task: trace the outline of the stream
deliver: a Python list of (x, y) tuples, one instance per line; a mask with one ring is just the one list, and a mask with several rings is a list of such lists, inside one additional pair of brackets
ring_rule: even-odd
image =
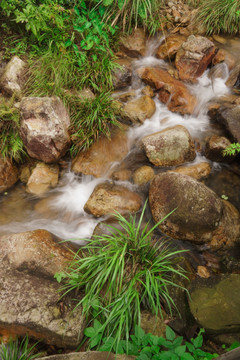
[[(48, 192), (46, 196), (40, 199), (26, 193), (24, 184), (20, 183), (0, 196), (0, 235), (39, 229), (46, 229), (62, 239), (70, 239), (79, 244), (83, 243), (81, 239), (90, 237), (95, 227), (103, 218), (97, 219), (85, 213), (83, 208), (96, 185), (106, 180), (107, 178), (94, 178), (90, 176), (79, 176), (70, 171), (70, 164), (61, 177), (58, 187)], [(131, 127), (128, 132), (129, 148), (128, 157), (132, 159), (127, 163), (130, 169), (134, 166), (134, 153), (135, 145), (142, 137), (175, 125), (182, 125), (187, 128), (196, 143), (200, 144), (207, 135), (215, 134), (223, 135), (222, 130), (213, 127), (207, 115), (207, 104), (214, 99), (229, 93), (229, 90), (225, 84), (228, 74), (227, 66), (222, 63), (224, 78), (209, 79), (209, 69), (198, 79), (198, 84), (188, 85), (189, 91), (197, 97), (198, 102), (193, 115), (182, 115), (172, 112), (156, 98), (154, 100), (156, 104), (156, 112), (151, 118), (146, 120), (142, 125)], [(240, 185), (235, 186), (240, 183), (238, 175), (234, 175), (226, 164), (212, 163), (203, 156), (199, 150), (193, 164), (205, 161), (211, 163), (212, 169), (209, 179), (205, 183), (220, 196), (224, 194), (228, 195), (230, 201), (239, 208), (239, 195), (236, 199), (236, 188), (240, 194)], [(135, 62), (135, 69), (146, 65), (150, 66), (159, 65), (163, 68), (167, 68), (163, 60), (157, 60), (154, 55), (156, 49), (163, 38), (150, 42), (147, 56)], [(133, 75), (133, 84), (125, 91), (138, 87), (137, 94), (140, 94), (142, 84)], [(236, 56), (240, 54), (240, 46), (238, 42), (234, 49)], [(129, 182), (124, 182), (124, 185), (137, 190), (136, 186)], [(137, 165), (141, 166), (141, 160)]]

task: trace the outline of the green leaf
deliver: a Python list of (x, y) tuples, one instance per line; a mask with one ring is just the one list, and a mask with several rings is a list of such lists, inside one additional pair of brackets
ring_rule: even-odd
[(195, 358), (191, 355), (192, 354), (186, 353), (181, 356), (181, 360), (195, 360)]
[(104, 6), (108, 6), (112, 4), (114, 1), (115, 0), (104, 0), (103, 3)]
[(176, 336), (174, 332), (171, 328), (167, 326), (166, 329), (166, 336), (167, 340), (173, 341), (174, 340)]
[(195, 348), (199, 348), (202, 347), (203, 341), (203, 337), (202, 335), (198, 335), (195, 339), (192, 339), (192, 342), (195, 347)]
[(102, 336), (101, 335), (99, 332), (98, 334), (93, 337), (90, 342), (90, 348), (93, 348), (98, 345), (100, 341)]
[(68, 39), (64, 44), (65, 49), (66, 48), (72, 45), (72, 43), (71, 39)]
[(124, 5), (125, 1), (125, 0), (118, 0), (118, 6), (121, 11)]
[(175, 353), (179, 356), (181, 356), (185, 353), (186, 349), (186, 346), (184, 345), (180, 346), (179, 346), (174, 349)]
[(96, 331), (99, 332), (101, 328), (102, 329), (103, 328), (102, 324), (96, 319), (94, 319), (93, 326)]
[(86, 328), (84, 331), (84, 335), (91, 338), (95, 336), (97, 333), (97, 331), (92, 327), (88, 327), (90, 328)]

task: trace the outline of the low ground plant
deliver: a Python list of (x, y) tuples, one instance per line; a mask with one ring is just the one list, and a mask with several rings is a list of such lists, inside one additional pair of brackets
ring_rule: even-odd
[(153, 241), (153, 231), (159, 224), (154, 225), (149, 231), (149, 224), (143, 225), (143, 219), (146, 203), (138, 222), (135, 214), (128, 220), (117, 212), (114, 216), (118, 223), (120, 228), (108, 225), (111, 235), (95, 235), (88, 243), (77, 252), (73, 261), (66, 272), (55, 274), (58, 281), (64, 280), (63, 290), (65, 294), (73, 290), (78, 296), (76, 306), (81, 306), (89, 322), (94, 318), (102, 324), (99, 330), (99, 336), (93, 340), (92, 346), (101, 343), (103, 338), (114, 339), (112, 346), (120, 347), (120, 340), (124, 338), (128, 341), (131, 328), (136, 325), (140, 325), (141, 315), (141, 308), (146, 308), (157, 316), (162, 314), (164, 308), (171, 314), (175, 304), (169, 292), (169, 287), (183, 288), (172, 281), (172, 277), (175, 273), (182, 278), (188, 278), (181, 267), (174, 263), (173, 258), (178, 256), (183, 251), (171, 249), (164, 241)]
[(18, 340), (12, 340), (11, 338), (7, 345), (3, 344), (0, 344), (0, 359), (3, 360), (32, 360), (37, 358), (41, 356), (41, 354), (40, 353), (36, 353), (36, 345), (38, 344), (30, 345), (29, 343), (29, 339), (27, 335), (22, 341)]
[[(136, 360), (209, 360), (219, 357), (216, 353), (212, 354), (201, 349), (203, 345), (203, 329), (201, 329), (197, 336), (189, 341), (184, 341), (183, 336), (177, 336), (171, 328), (167, 326), (166, 329), (166, 337), (159, 337), (150, 333), (146, 334), (139, 326), (135, 326), (134, 333), (130, 337), (129, 341), (121, 340), (117, 349), (114, 345), (114, 338), (112, 337), (102, 339), (103, 345), (100, 346), (99, 351), (107, 351), (105, 352), (113, 351), (118, 354), (123, 354), (125, 353), (136, 356)], [(89, 348), (91, 349), (98, 346), (96, 344), (97, 339), (100, 339), (101, 323), (96, 320), (94, 320), (93, 326), (85, 329), (84, 333), (89, 339)]]
[(225, 156), (229, 156), (234, 155), (240, 153), (240, 143), (234, 143), (230, 144), (223, 152), (224, 157)]
[(196, 18), (197, 22), (206, 26), (207, 34), (218, 33), (222, 32), (223, 33), (236, 34), (240, 32), (240, 5), (239, 0), (202, 0), (201, 6), (199, 8), (197, 12)]

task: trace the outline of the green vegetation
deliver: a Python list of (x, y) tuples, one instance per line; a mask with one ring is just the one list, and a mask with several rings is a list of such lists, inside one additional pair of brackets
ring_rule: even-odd
[(232, 34), (236, 34), (240, 32), (240, 4), (239, 0), (202, 0), (200, 6), (198, 10), (196, 19), (198, 23), (206, 26), (207, 34), (220, 33), (220, 32)]
[(226, 156), (228, 155), (229, 156), (237, 154), (235, 153), (240, 153), (240, 143), (233, 143), (231, 144), (223, 151), (223, 155)]
[[(139, 326), (135, 326), (134, 330), (136, 331), (131, 335), (129, 341), (121, 340), (117, 350), (114, 344), (114, 337), (107, 338), (103, 338), (103, 345), (99, 347), (99, 351), (111, 351), (112, 346), (115, 353), (122, 354), (126, 353), (129, 355), (133, 355), (137, 356), (136, 360), (210, 360), (216, 358), (219, 354), (211, 354), (200, 349), (202, 348), (203, 342), (203, 338), (202, 334), (204, 331), (202, 328), (196, 338), (192, 338), (190, 342), (184, 341), (182, 336), (177, 336), (171, 328), (167, 326), (166, 329), (166, 338), (155, 336), (150, 333), (146, 334)], [(99, 332), (102, 327), (101, 323), (94, 319), (93, 327), (86, 328), (84, 334), (90, 339), (90, 348), (97, 347), (96, 341), (93, 339), (100, 339)]]
[(37, 344), (30, 346), (28, 336), (25, 336), (23, 340), (20, 342), (19, 340), (13, 341), (11, 338), (7, 345), (3, 344), (4, 343), (0, 344), (0, 359), (3, 360), (32, 360), (36, 358), (40, 357), (41, 353), (36, 353), (35, 348)]
[(19, 123), (20, 119), (19, 110), (13, 106), (14, 102), (14, 98), (13, 98), (7, 102), (0, 102), (0, 152), (3, 157), (4, 158), (8, 157), (16, 161), (21, 161), (26, 154), (23, 148), (23, 143), (19, 134)]
[(103, 337), (114, 337), (114, 343), (117, 349), (122, 338), (129, 339), (129, 333), (132, 327), (140, 324), (142, 306), (156, 315), (162, 315), (163, 308), (171, 313), (175, 304), (169, 292), (169, 287), (183, 288), (172, 280), (173, 274), (188, 279), (181, 268), (173, 261), (182, 251), (170, 249), (166, 242), (153, 240), (153, 232), (159, 223), (150, 229), (148, 223), (143, 227), (143, 216), (146, 207), (146, 203), (139, 220), (136, 220), (136, 215), (130, 217), (129, 221), (118, 213), (114, 216), (121, 229), (108, 225), (111, 235), (95, 236), (87, 245), (80, 249), (66, 272), (54, 275), (58, 281), (65, 280), (65, 284), (62, 289), (66, 293), (74, 290), (79, 294), (84, 290), (84, 295), (79, 297), (76, 306), (83, 306), (83, 312), (89, 321), (93, 318), (99, 320), (102, 325), (97, 338), (92, 339), (92, 347), (96, 344), (100, 344)]

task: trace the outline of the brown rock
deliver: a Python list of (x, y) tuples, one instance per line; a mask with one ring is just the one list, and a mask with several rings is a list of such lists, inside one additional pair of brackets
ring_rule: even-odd
[(135, 29), (133, 33), (130, 35), (121, 37), (120, 42), (120, 46), (121, 48), (128, 56), (133, 57), (137, 57), (144, 56), (146, 52), (146, 40), (144, 31), (141, 29)]
[(9, 158), (3, 159), (0, 155), (0, 193), (1, 193), (7, 190), (13, 186), (17, 181), (19, 177), (18, 171), (16, 167), (14, 166)]
[(161, 44), (157, 50), (156, 55), (157, 58), (166, 60), (169, 59), (173, 58), (176, 53), (180, 48), (182, 45), (182, 43), (186, 41), (186, 36), (185, 36), (178, 34), (172, 34), (167, 37), (165, 41)]
[(196, 82), (196, 79), (203, 74), (207, 67), (211, 62), (215, 54), (215, 46), (211, 41), (204, 37), (191, 35), (188, 38), (186, 42), (182, 44), (181, 49), (177, 53), (175, 63), (176, 67), (179, 72), (179, 77), (181, 80), (185, 80), (193, 82)]
[(216, 54), (213, 58), (212, 60), (212, 64), (215, 65), (222, 62), (225, 62), (228, 67), (229, 70), (232, 70), (234, 67), (236, 63), (236, 61), (232, 54), (225, 49), (219, 49)]
[(121, 59), (117, 59), (116, 62), (120, 67), (115, 70), (113, 74), (113, 85), (115, 89), (121, 89), (130, 85), (131, 84), (132, 76), (132, 63), (133, 59), (127, 58), (119, 58)]
[(147, 136), (142, 139), (143, 146), (147, 156), (150, 162), (157, 166), (174, 166), (185, 162), (194, 160), (196, 155), (195, 150), (194, 144), (189, 133), (187, 129), (180, 125), (175, 126)]
[(220, 162), (230, 162), (236, 157), (234, 156), (225, 156), (224, 157), (223, 152), (231, 143), (226, 137), (216, 135), (212, 135), (211, 137), (207, 139), (205, 147), (205, 157), (213, 161)]
[(127, 155), (128, 151), (128, 142), (126, 132), (119, 130), (110, 139), (103, 137), (93, 144), (88, 150), (80, 152), (74, 159), (72, 163), (72, 170), (76, 173), (82, 173), (86, 175), (92, 175), (96, 177), (101, 177), (105, 175), (110, 169), (112, 162), (119, 162)]
[(34, 158), (47, 163), (56, 162), (65, 154), (70, 144), (70, 137), (68, 131), (70, 124), (70, 118), (61, 100), (57, 97), (25, 97), (21, 102), (20, 106), (22, 119), (21, 122), (20, 134), (29, 155)]
[(142, 94), (150, 97), (153, 98), (155, 94), (154, 93), (152, 89), (149, 85), (148, 85), (144, 87), (141, 92)]
[(189, 166), (183, 166), (175, 169), (171, 171), (185, 175), (195, 178), (197, 180), (208, 177), (211, 171), (211, 167), (209, 163), (205, 162), (203, 162), (201, 163)]
[(156, 110), (156, 106), (154, 101), (148, 96), (145, 95), (130, 101), (124, 105), (121, 111), (121, 114), (124, 118), (132, 123), (142, 123), (147, 119), (152, 117)]
[(134, 172), (133, 177), (133, 182), (137, 185), (142, 185), (147, 183), (152, 180), (155, 174), (153, 169), (149, 166), (146, 166), (146, 165), (139, 168)]
[(158, 97), (163, 103), (167, 103), (168, 109), (174, 112), (178, 112), (182, 114), (191, 114), (195, 108), (196, 102), (196, 98), (190, 93), (185, 85), (181, 82), (175, 79), (165, 71), (158, 68), (149, 67), (147, 68), (138, 68), (137, 73), (142, 80), (156, 90), (158, 90)]
[(197, 275), (201, 277), (202, 278), (209, 278), (210, 276), (210, 274), (208, 270), (205, 266), (198, 266), (197, 269)]
[(131, 212), (135, 212), (139, 210), (141, 206), (142, 201), (139, 195), (131, 191), (125, 187), (108, 183), (102, 183), (95, 187), (93, 192), (84, 207), (85, 211), (92, 214), (97, 217), (114, 214), (116, 211), (124, 214)]
[(44, 163), (38, 163), (34, 169), (33, 169), (31, 174), (28, 180), (26, 190), (30, 193), (34, 195), (41, 196), (51, 189), (52, 188), (56, 186), (58, 182), (59, 173), (59, 169), (58, 165), (48, 165)]

